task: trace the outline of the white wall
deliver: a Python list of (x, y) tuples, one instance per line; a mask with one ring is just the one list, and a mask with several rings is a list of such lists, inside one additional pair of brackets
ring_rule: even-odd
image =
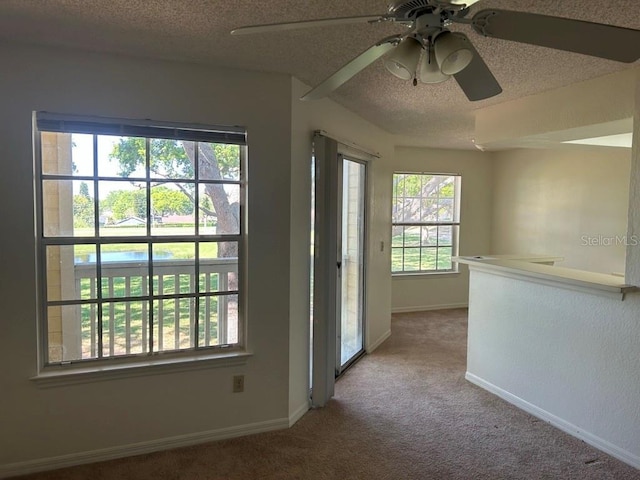
[[(0, 217), (2, 221), (0, 240), (0, 363), (4, 366), (0, 371), (0, 477), (8, 465), (76, 453), (174, 437), (223, 431), (287, 426), (289, 414), (289, 289), (291, 273), (304, 275), (304, 266), (292, 265), (288, 247), (292, 239), (289, 214), (276, 215), (272, 213), (291, 211), (291, 82), (287, 76), (215, 69), (196, 65), (145, 60), (114, 56), (2, 45), (0, 49), (2, 107), (0, 111), (0, 136), (2, 171), (0, 178)], [(33, 110), (193, 123), (242, 125), (248, 128), (249, 169), (248, 322), (248, 348), (254, 355), (244, 367), (214, 368), (42, 389), (29, 379), (37, 373), (33, 197), (33, 160), (31, 118)], [(232, 376), (238, 372), (246, 375), (245, 393), (231, 394)]]
[(625, 272), (625, 252), (624, 237), (627, 231), (627, 214), (631, 150), (623, 148), (576, 147), (552, 149), (509, 150), (495, 153), (493, 206), (494, 210), (492, 245), (492, 254), (526, 253), (560, 256), (566, 258), (559, 266), (604, 273)]
[(468, 343), (467, 378), (511, 402), (640, 469), (640, 356), (638, 352), (640, 337), (640, 294), (632, 293), (624, 300), (568, 290), (473, 270), (471, 280)]
[[(477, 151), (464, 151), (444, 150), (410, 147), (396, 147), (394, 161), (385, 163), (385, 198), (388, 203), (387, 211), (390, 218), (392, 175), (394, 171), (405, 171), (447, 173), (456, 173), (462, 175), (460, 240), (459, 251), (460, 255), (471, 255), (488, 253), (490, 248), (492, 205), (492, 179), (493, 167), (490, 154)], [(395, 276), (392, 281), (392, 311), (412, 311), (424, 309), (464, 306), (468, 303), (468, 271), (466, 266), (461, 265), (459, 273), (415, 276)]]

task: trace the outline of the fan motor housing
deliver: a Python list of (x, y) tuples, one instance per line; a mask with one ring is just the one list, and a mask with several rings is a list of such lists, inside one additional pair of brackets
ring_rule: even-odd
[[(463, 17), (467, 15), (469, 11), (465, 4), (449, 3), (454, 0), (403, 0), (394, 3), (389, 6), (388, 13), (396, 22), (405, 23), (413, 22), (428, 15), (434, 16), (439, 16), (442, 20), (441, 24), (447, 24), (452, 17)], [(428, 21), (430, 25), (435, 26), (434, 21)]]
[(420, 15), (424, 13), (433, 13), (434, 7), (429, 0), (403, 0), (394, 3), (389, 6), (389, 13), (393, 15), (396, 20), (413, 20)]

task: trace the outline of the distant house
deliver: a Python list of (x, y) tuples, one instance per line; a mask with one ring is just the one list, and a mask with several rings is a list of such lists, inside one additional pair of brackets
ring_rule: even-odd
[(143, 219), (133, 216), (135, 217), (129, 217), (120, 221), (114, 223), (113, 226), (118, 227), (135, 227), (147, 225), (145, 219)]

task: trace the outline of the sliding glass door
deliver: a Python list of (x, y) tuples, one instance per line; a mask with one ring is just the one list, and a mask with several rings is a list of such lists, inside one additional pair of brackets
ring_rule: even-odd
[(338, 250), (337, 273), (338, 277), (337, 328), (337, 352), (336, 371), (338, 375), (364, 352), (363, 320), (364, 316), (364, 249), (365, 229), (366, 167), (364, 163), (348, 159), (338, 155), (338, 182), (340, 194), (338, 204)]
[(314, 222), (312, 299), (312, 348), (311, 395), (312, 405), (316, 407), (324, 406), (334, 393), (336, 377), (340, 375), (364, 353), (366, 317), (365, 313), (366, 287), (365, 283), (366, 207), (368, 195), (367, 182), (368, 161), (376, 157), (360, 150), (349, 147), (317, 132), (314, 138)]

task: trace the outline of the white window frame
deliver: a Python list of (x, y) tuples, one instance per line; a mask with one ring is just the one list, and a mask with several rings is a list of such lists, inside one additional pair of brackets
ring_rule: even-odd
[[(244, 364), (250, 354), (246, 348), (246, 233), (246, 130), (241, 127), (224, 127), (96, 117), (82, 117), (34, 112), (35, 200), (38, 284), (38, 315), (39, 373), (33, 380), (56, 383), (56, 377), (72, 373), (75, 378), (71, 383), (113, 376), (134, 376), (148, 373), (147, 369), (180, 370), (186, 368), (203, 367), (212, 361), (227, 366)], [(153, 349), (153, 325), (150, 319), (148, 329), (149, 346), (144, 353), (135, 353), (104, 355), (101, 335), (96, 335), (100, 346), (94, 358), (49, 361), (47, 312), (49, 307), (56, 306), (94, 304), (98, 312), (107, 304), (128, 298), (105, 298), (98, 292), (95, 299), (47, 300), (47, 246), (88, 244), (97, 246), (116, 242), (111, 237), (99, 235), (98, 201), (95, 200), (94, 237), (45, 236), (43, 182), (49, 180), (93, 181), (97, 200), (98, 182), (114, 178), (97, 176), (97, 154), (94, 146), (94, 170), (91, 176), (42, 173), (41, 132), (77, 133), (145, 138), (148, 147), (150, 138), (159, 138), (212, 143), (226, 143), (240, 146), (239, 179), (202, 179), (198, 177), (198, 148), (194, 149), (196, 157), (193, 180), (171, 179), (175, 182), (193, 183), (197, 200), (199, 187), (206, 184), (237, 185), (239, 189), (239, 231), (235, 234), (200, 234), (198, 224), (198, 208), (195, 209), (194, 235), (152, 235), (149, 220), (145, 236), (117, 236), (117, 243), (141, 243), (147, 245), (151, 260), (153, 246), (163, 243), (187, 242), (195, 245), (194, 273), (196, 279), (200, 278), (198, 256), (200, 242), (238, 242), (237, 289), (200, 290), (200, 281), (194, 281), (194, 290), (188, 293), (176, 292), (166, 296), (152, 290), (154, 261), (147, 261), (149, 287), (144, 295), (135, 297), (136, 301), (147, 302), (151, 319), (154, 301), (192, 299), (195, 306), (195, 331), (189, 348), (167, 349), (159, 351)], [(198, 304), (203, 299), (214, 297), (225, 299), (237, 294), (237, 341), (231, 344), (199, 345), (198, 327), (199, 317)], [(146, 177), (137, 180), (145, 183), (149, 193), (151, 181), (147, 153)], [(96, 261), (96, 291), (101, 292), (100, 263)], [(96, 328), (101, 329), (100, 314), (96, 313)], [(151, 218), (148, 192), (147, 194), (147, 219)]]
[[(402, 236), (403, 246), (394, 245), (393, 237), (390, 250), (391, 258), (391, 272), (393, 277), (408, 277), (418, 275), (458, 274), (458, 266), (456, 262), (451, 262), (450, 268), (438, 268), (437, 249), (450, 246), (439, 244), (439, 235), (436, 235), (436, 245), (422, 245), (422, 238), (419, 245), (407, 245), (403, 232)], [(404, 175), (448, 177), (453, 177), (454, 181), (453, 214), (453, 220), (417, 221), (400, 221), (395, 218), (395, 207), (399, 196), (392, 194), (392, 232), (395, 227), (451, 227), (452, 231), (451, 246), (451, 257), (458, 255), (460, 219), (461, 174), (452, 173), (417, 172), (413, 171), (394, 171), (392, 178), (392, 185), (396, 183), (396, 175)], [(404, 263), (404, 251), (408, 248), (420, 248), (420, 263), (422, 259), (422, 249), (435, 249), (436, 253), (435, 269), (423, 269), (405, 270), (403, 265), (403, 270), (394, 270), (393, 256), (395, 251), (401, 251)], [(426, 199), (430, 197), (420, 195), (420, 199)]]

